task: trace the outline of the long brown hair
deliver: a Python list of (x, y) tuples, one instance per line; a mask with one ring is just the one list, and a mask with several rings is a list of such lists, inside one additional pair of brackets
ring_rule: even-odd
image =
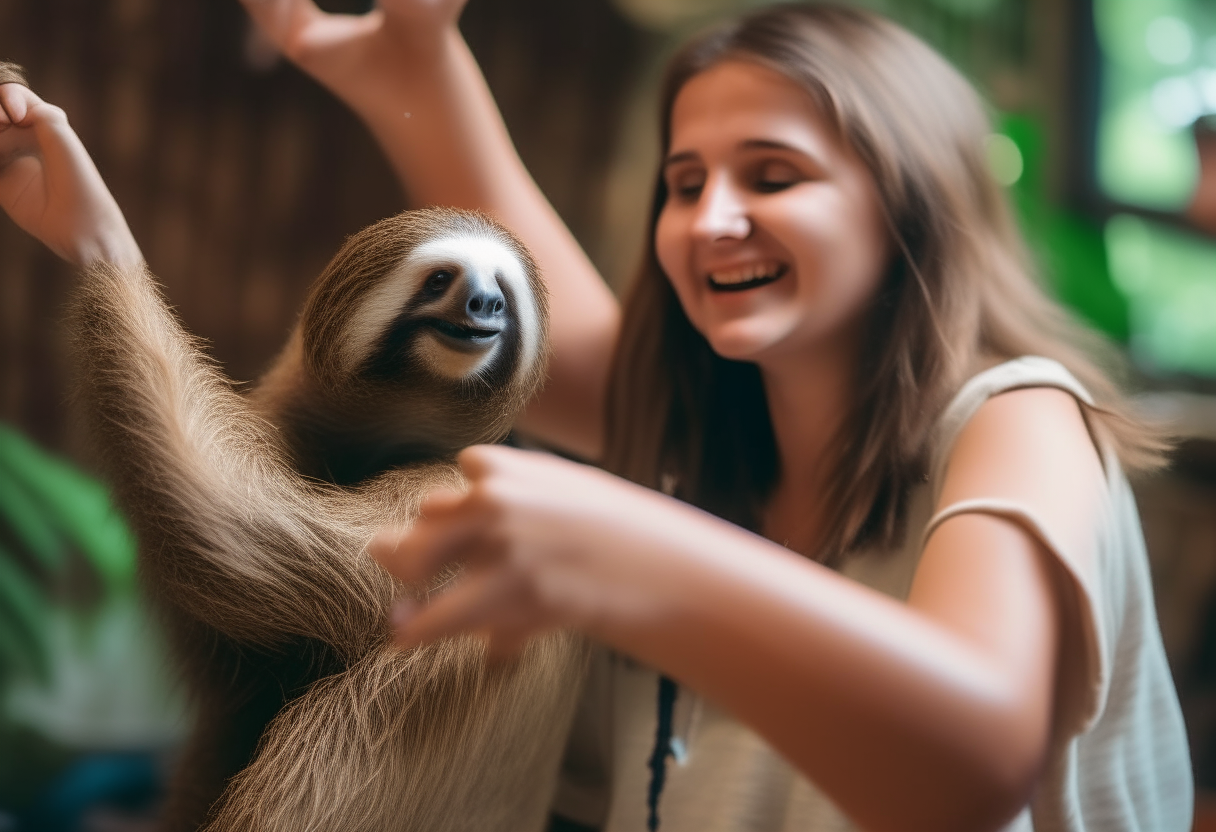
[[(1041, 291), (1003, 192), (988, 172), (982, 144), (991, 130), (982, 102), (966, 80), (928, 46), (896, 24), (863, 10), (831, 5), (779, 5), (761, 10), (697, 38), (676, 54), (668, 68), (661, 99), (663, 153), (669, 148), (671, 113), (676, 96), (689, 78), (725, 60), (749, 61), (777, 71), (804, 89), (873, 175), (896, 255), (869, 316), (869, 334), (856, 378), (856, 399), (838, 441), (824, 516), (830, 519), (815, 558), (834, 564), (859, 547), (893, 545), (901, 533), (910, 488), (925, 477), (933, 427), (945, 405), (967, 377), (989, 362), (1031, 354), (1060, 360), (1092, 393), (1098, 406), (1085, 412), (1092, 427), (1107, 438), (1127, 468), (1152, 467), (1163, 448), (1151, 431), (1128, 416), (1120, 394), (1090, 356), (1100, 344)], [(660, 175), (651, 210), (650, 237), (644, 262), (625, 304), (624, 324), (610, 383), (606, 461), (610, 469), (637, 482), (664, 490), (754, 531), (781, 470), (759, 368), (719, 357), (690, 323), (656, 260), (652, 233), (668, 193)]]

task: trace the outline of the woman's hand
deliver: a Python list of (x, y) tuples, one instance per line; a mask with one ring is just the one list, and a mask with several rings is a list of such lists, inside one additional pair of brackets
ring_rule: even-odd
[(121, 212), (84, 147), (68, 123), (64, 110), (42, 101), (35, 93), (18, 83), (0, 84), (0, 206), (18, 226), (39, 240), (64, 259), (79, 266), (99, 261), (134, 265), (143, 259)]
[(422, 584), (453, 562), (462, 562), (466, 568), (456, 584), (423, 607), (401, 600), (393, 615), (399, 641), (410, 646), (464, 631), (486, 635), (496, 656), (512, 655), (529, 636), (546, 629), (573, 627), (603, 638), (607, 620), (641, 623), (657, 614), (674, 574), (671, 561), (679, 556), (662, 557), (664, 518), (670, 528), (673, 511), (683, 509), (673, 501), (589, 467), (540, 454), (483, 445), (463, 451), (458, 459), (471, 485), (466, 493), (435, 492), (424, 502), (420, 518), (408, 533), (386, 529), (372, 545), (372, 554), (393, 574), (407, 583)]
[(404, 80), (404, 75), (423, 66), (443, 44), (445, 32), (453, 30), (467, 0), (380, 0), (371, 11), (361, 15), (324, 13), (312, 0), (241, 0), (250, 16), (273, 45), (289, 59), (357, 110), (364, 111), (386, 97), (384, 88)]

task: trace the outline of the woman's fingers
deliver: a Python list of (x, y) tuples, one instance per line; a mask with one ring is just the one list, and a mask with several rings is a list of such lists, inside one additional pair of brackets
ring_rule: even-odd
[[(564, 482), (562, 474), (574, 464), (551, 455), (523, 450), (500, 445), (477, 445), (466, 448), (457, 454), (456, 460), (470, 483), (471, 491), (480, 491), (489, 495), (512, 494), (511, 501), (523, 494), (532, 492), (536, 485), (552, 486)], [(575, 470), (580, 470), (585, 466), (575, 466)]]
[(536, 632), (531, 630), (513, 629), (500, 629), (490, 635), (487, 649), (486, 660), (490, 665), (507, 663), (518, 657), (527, 641)]
[(564, 525), (554, 518), (588, 486), (584, 469), (542, 455), (496, 446), (478, 446), (461, 451), (457, 459), (469, 482), (467, 493), (435, 492), (424, 500), (419, 519), (410, 531), (388, 530), (377, 537), (369, 551), (387, 570), (408, 584), (420, 585), (452, 563), (464, 563), (465, 570), (453, 587), (424, 607), (407, 601), (396, 610), (396, 631), (404, 644), (412, 645), (466, 631), (483, 632), (490, 640), (489, 659), (506, 660), (515, 655), (530, 636), (544, 627), (576, 625), (596, 603), (594, 598), (582, 605), (578, 600), (589, 594), (579, 588), (586, 583), (579, 570), (570, 567), (570, 547), (579, 545), (563, 536)]
[(485, 445), (467, 447), (458, 453), (456, 459), (467, 479), (474, 485), (483, 481), (495, 473), (501, 470), (504, 465), (509, 463), (513, 455), (525, 453), (501, 446)]
[(288, 53), (288, 48), (311, 23), (325, 14), (310, 0), (240, 0), (253, 21), (280, 50)]
[(408, 584), (422, 584), (440, 572), (445, 566), (458, 561), (468, 562), (477, 548), (473, 544), (481, 537), (488, 518), (465, 494), (441, 490), (432, 493), (424, 500), (421, 513), (415, 525), (407, 531), (389, 528), (379, 533), (369, 545), (369, 554), (394, 576)]
[(0, 84), (0, 123), (16, 126), (24, 126), (30, 110), (34, 105), (43, 103), (41, 99), (27, 87), (14, 83)]
[(24, 114), (25, 110), (23, 96), (19, 95), (19, 91), (26, 88), (16, 84), (5, 84), (0, 86), (0, 130), (24, 120)]
[(45, 102), (28, 88), (15, 84), (0, 85), (0, 106), (13, 127), (26, 128), (25, 132), (6, 138), (6, 155), (22, 152), (35, 153), (43, 159), (49, 176), (70, 177), (70, 181), (83, 181), (92, 186), (100, 184), (104, 187), (87, 151), (70, 127), (65, 112), (60, 108)]
[(22, 121), (22, 117), (15, 116), (9, 112), (9, 106), (6, 102), (11, 99), (19, 106), (21, 101), (16, 90), (27, 88), (23, 71), (19, 65), (8, 62), (0, 61), (0, 132), (16, 122)]
[(10, 84), (0, 85), (0, 188), (0, 211), (7, 213), (18, 226), (47, 243), (57, 254), (64, 255), (61, 247), (39, 226), (47, 210), (46, 172), (42, 157), (41, 138), (35, 127), (37, 116), (35, 107), (42, 104), (41, 100), (25, 86)]
[(513, 645), (522, 641), (530, 630), (527, 606), (520, 603), (520, 590), (514, 577), (505, 570), (491, 567), (467, 570), (453, 588), (442, 593), (423, 606), (408, 600), (397, 602), (392, 613), (396, 639), (401, 646), (410, 647), (466, 632), (482, 632), (492, 644), (500, 638), (499, 652), (509, 653)]
[[(289, 59), (324, 83), (332, 84), (353, 73), (358, 75), (359, 56), (351, 52), (361, 48), (369, 36), (382, 26), (383, 15), (378, 9), (359, 15), (333, 14), (322, 11), (312, 0), (241, 0), (250, 16), (275, 47)], [(366, 82), (368, 78), (348, 79)]]
[(409, 26), (440, 26), (455, 23), (468, 0), (381, 0), (378, 4), (390, 18), (401, 21)]
[(6, 123), (0, 134), (0, 206), (14, 222), (67, 261), (81, 265), (97, 260), (134, 265), (143, 259), (120, 211), (83, 144), (73, 131), (63, 110), (44, 101), (23, 85), (0, 84), (0, 104)]

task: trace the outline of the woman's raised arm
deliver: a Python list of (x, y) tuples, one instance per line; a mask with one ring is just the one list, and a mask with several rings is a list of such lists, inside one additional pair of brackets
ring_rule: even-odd
[(549, 383), (522, 419), (521, 428), (541, 439), (592, 459), (599, 457), (603, 440), (603, 407), (609, 363), (619, 324), (618, 304), (581, 248), (534, 182), (516, 152), (488, 88), (456, 25), (465, 0), (381, 0), (373, 11), (359, 16), (325, 14), (310, 0), (242, 0), (254, 20), (285, 55), (350, 106), (377, 138), (414, 202), (484, 210), (511, 228), (526, 244), (540, 265), (551, 294), (551, 341), (553, 348)]

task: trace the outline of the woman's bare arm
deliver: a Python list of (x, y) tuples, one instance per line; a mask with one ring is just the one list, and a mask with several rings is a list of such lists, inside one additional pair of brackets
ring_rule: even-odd
[(490, 213), (517, 233), (538, 261), (550, 291), (552, 356), (549, 384), (523, 417), (520, 428), (542, 439), (590, 459), (599, 458), (603, 440), (603, 413), (609, 364), (619, 325), (618, 305), (596, 270), (530, 176), (516, 152), (488, 88), (456, 25), (465, 0), (384, 0), (372, 12), (359, 16), (325, 14), (310, 0), (242, 0), (253, 19), (285, 55), (337, 95), (360, 116), (378, 140), (414, 202), (479, 209)]
[[(406, 641), (427, 640), (455, 631), (487, 632), (507, 652), (537, 629), (571, 625), (698, 690), (754, 727), (866, 829), (996, 829), (1025, 805), (1044, 764), (1053, 717), (1057, 652), (1065, 627), (1058, 564), (1039, 539), (1012, 520), (966, 513), (944, 522), (927, 543), (908, 603), (900, 603), (718, 519), (585, 467), (501, 448), (474, 448), (461, 459), (473, 486), (467, 495), (436, 495), (423, 508), (424, 518), (410, 535), (385, 535), (373, 551), (398, 577), (416, 581), (456, 556), (469, 565), (462, 583), (421, 610), (405, 610), (398, 618)], [(994, 398), (969, 422), (951, 458), (942, 500), (949, 503), (976, 497), (1022, 503), (1043, 520), (1064, 546), (1084, 558), (1091, 549), (1103, 474), (1077, 406), (1066, 393), (1025, 389)]]

